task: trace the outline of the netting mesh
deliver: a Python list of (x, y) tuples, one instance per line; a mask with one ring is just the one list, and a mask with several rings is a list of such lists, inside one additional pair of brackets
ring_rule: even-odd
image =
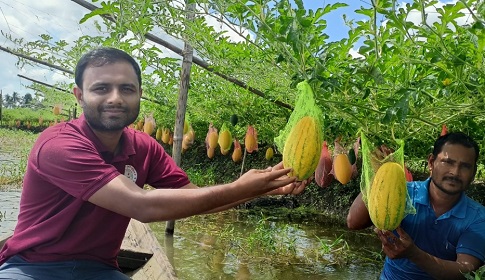
[[(362, 168), (360, 188), (362, 193), (362, 198), (366, 206), (368, 206), (368, 195), (370, 191), (375, 174), (381, 165), (387, 162), (394, 162), (399, 164), (404, 170), (404, 141), (400, 140), (396, 140), (399, 146), (397, 150), (393, 151), (389, 149), (389, 152), (382, 152), (379, 148), (375, 147), (373, 143), (368, 140), (364, 133), (361, 133)], [(405, 215), (410, 214), (414, 214), (417, 213), (407, 192)]]
[[(294, 109), (290, 116), (288, 121), (284, 129), (280, 131), (279, 135), (274, 139), (276, 146), (281, 153), (284, 149), (284, 146), (287, 138), (293, 127), (300, 119), (306, 116), (310, 116), (314, 118), (319, 128), (323, 128), (323, 114), (320, 108), (316, 105), (312, 89), (311, 88), (307, 81), (301, 81), (297, 86), (298, 94)], [(320, 137), (319, 142), (322, 143), (323, 141), (323, 133), (320, 133), (318, 137)]]

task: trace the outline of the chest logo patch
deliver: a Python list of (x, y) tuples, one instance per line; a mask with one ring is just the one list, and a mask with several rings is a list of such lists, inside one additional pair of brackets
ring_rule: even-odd
[(125, 165), (125, 171), (124, 175), (131, 180), (136, 183), (137, 178), (137, 174), (136, 170), (133, 166), (129, 165)]

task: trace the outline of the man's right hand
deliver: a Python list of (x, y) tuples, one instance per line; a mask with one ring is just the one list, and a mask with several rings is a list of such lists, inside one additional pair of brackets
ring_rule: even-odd
[(262, 194), (276, 191), (280, 188), (285, 187), (286, 192), (291, 192), (297, 187), (296, 181), (296, 177), (290, 177), (286, 175), (291, 171), (291, 168), (283, 168), (281, 164), (273, 167), (269, 167), (265, 169), (252, 169), (245, 173), (233, 183), (237, 185), (248, 189), (248, 191), (254, 191), (255, 196), (258, 196)]

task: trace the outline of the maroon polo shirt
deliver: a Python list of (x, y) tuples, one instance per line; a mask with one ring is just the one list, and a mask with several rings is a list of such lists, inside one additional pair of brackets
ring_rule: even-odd
[(24, 178), (18, 220), (13, 236), (9, 239), (0, 252), (0, 265), (13, 255), (19, 254), (29, 262), (63, 261), (76, 259), (100, 261), (117, 267), (116, 257), (119, 251), (130, 218), (118, 214), (97, 206), (87, 201), (95, 192), (122, 173), (134, 181), (140, 188), (147, 184), (157, 188), (178, 188), (189, 184), (188, 176), (174, 162), (159, 143), (145, 133), (125, 128), (121, 137), (122, 147), (120, 154), (114, 157), (101, 143), (87, 124), (82, 114), (79, 119), (51, 127), (40, 134), (30, 153), (26, 174)]

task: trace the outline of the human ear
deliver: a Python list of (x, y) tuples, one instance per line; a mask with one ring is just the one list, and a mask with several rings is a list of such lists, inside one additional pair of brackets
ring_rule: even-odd
[(79, 105), (82, 107), (83, 100), (83, 96), (82, 91), (79, 87), (75, 86), (73, 89), (73, 94), (74, 94)]
[(429, 154), (428, 157), (428, 168), (430, 172), (432, 171), (435, 158), (434, 158), (433, 154)]

